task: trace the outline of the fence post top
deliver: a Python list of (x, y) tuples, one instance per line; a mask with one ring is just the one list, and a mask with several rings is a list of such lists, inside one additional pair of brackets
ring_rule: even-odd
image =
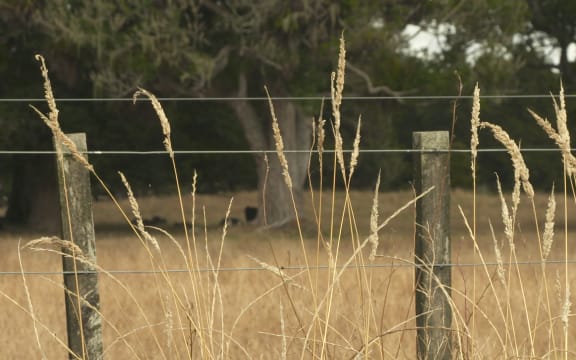
[(432, 150), (447, 150), (449, 147), (449, 131), (427, 131), (425, 132), (413, 132), (413, 148), (417, 149)]

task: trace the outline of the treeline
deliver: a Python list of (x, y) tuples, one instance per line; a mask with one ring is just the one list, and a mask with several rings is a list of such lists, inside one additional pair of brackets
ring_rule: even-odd
[[(92, 1), (38, 1), (0, 0), (0, 98), (43, 98), (42, 80), (34, 54), (44, 54), (57, 98), (130, 97), (137, 87), (144, 87), (160, 97), (219, 97), (222, 101), (168, 101), (162, 102), (172, 123), (175, 150), (271, 150), (269, 109), (266, 101), (249, 101), (250, 97), (265, 97), (265, 84), (273, 97), (289, 97), (275, 102), (280, 110), (288, 145), (295, 149), (310, 148), (312, 119), (326, 118), (330, 132), (330, 73), (335, 70), (340, 37), (345, 34), (348, 66), (345, 95), (355, 99), (345, 100), (342, 109), (345, 144), (351, 144), (359, 114), (362, 118), (362, 149), (409, 149), (412, 131), (447, 130), (453, 133), (452, 149), (468, 149), (471, 101), (437, 96), (471, 95), (474, 84), (479, 83), (483, 95), (495, 95), (482, 101), (482, 118), (503, 126), (526, 148), (554, 146), (528, 116), (527, 107), (554, 118), (551, 98), (517, 97), (558, 91), (561, 78), (569, 95), (576, 81), (574, 55), (570, 53), (576, 39), (576, 2), (558, 0), (458, 1), (369, 0), (259, 1), (152, 1), (148, 0)], [(67, 132), (86, 131), (91, 150), (162, 150), (162, 133), (152, 109), (143, 102), (114, 101), (62, 102), (58, 102), (62, 126)], [(179, 155), (182, 177), (191, 180), (194, 169), (200, 174), (200, 191), (210, 192), (252, 188), (262, 185), (263, 160), (260, 155), (219, 154)], [(120, 192), (116, 170), (125, 172), (137, 192), (168, 192), (174, 185), (168, 160), (162, 155), (90, 155), (100, 173)], [(37, 181), (37, 174), (51, 171), (46, 156), (0, 155), (0, 178), (5, 192), (9, 193), (13, 219), (24, 219), (32, 213), (31, 196), (42, 193), (51, 180)], [(1, 102), (0, 107), (0, 147), (4, 150), (44, 150), (52, 148), (49, 133), (25, 101)], [(410, 154), (370, 152), (362, 155), (353, 186), (372, 186), (377, 172), (382, 169), (384, 190), (411, 185)], [(530, 152), (526, 157), (534, 184), (546, 187), (560, 179), (560, 165), (554, 153)], [(506, 153), (481, 153), (478, 182), (490, 189), (496, 170), (505, 183), (513, 177)], [(453, 185), (463, 187), (471, 186), (468, 153), (453, 154)], [(441, 42), (419, 52), (409, 45), (418, 31), (438, 34)], [(498, 147), (488, 136), (480, 138), (482, 148)], [(295, 98), (326, 95), (326, 102)], [(326, 175), (331, 173), (331, 162), (324, 161)], [(568, 99), (569, 118), (576, 106)], [(319, 171), (312, 169), (312, 178), (316, 180)]]

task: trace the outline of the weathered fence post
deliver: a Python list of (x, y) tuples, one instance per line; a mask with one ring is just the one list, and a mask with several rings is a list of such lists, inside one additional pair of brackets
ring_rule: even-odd
[(447, 360), (452, 358), (451, 331), (452, 314), (450, 300), (451, 274), (451, 260), (449, 220), (450, 198), (449, 134), (443, 131), (413, 133), (413, 147), (416, 151), (414, 157), (414, 178), (416, 191), (418, 195), (434, 186), (432, 191), (416, 203), (416, 221), (415, 258), (416, 268), (415, 272), (416, 290), (415, 298), (417, 333), (417, 359), (438, 359)]
[[(62, 224), (62, 239), (71, 241), (79, 250), (69, 247), (63, 247), (62, 251), (69, 256), (63, 256), (63, 264), (68, 345), (73, 354), (68, 355), (70, 359), (102, 359), (102, 325), (99, 310), (100, 304), (97, 280), (98, 276), (92, 264), (96, 264), (95, 239), (92, 211), (92, 207), (89, 171), (79, 161), (75, 159), (65, 146), (56, 138), (54, 146), (61, 148), (63, 155), (63, 162), (58, 161), (58, 178)], [(80, 152), (87, 151), (86, 138), (84, 133), (68, 134)], [(80, 255), (85, 261), (75, 260)]]

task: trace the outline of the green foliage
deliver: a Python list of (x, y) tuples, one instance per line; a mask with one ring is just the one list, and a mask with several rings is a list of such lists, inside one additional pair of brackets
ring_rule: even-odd
[[(570, 1), (535, 0), (415, 1), (298, 0), (170, 1), (133, 0), (105, 1), (81, 1), (59, 0), (45, 2), (0, 0), (0, 97), (42, 97), (41, 80), (33, 56), (36, 51), (46, 55), (57, 97), (130, 96), (136, 86), (144, 86), (160, 96), (237, 96), (239, 73), (247, 74), (249, 96), (263, 96), (263, 85), (274, 85), (275, 95), (306, 96), (323, 94), (329, 97), (330, 73), (335, 67), (338, 39), (343, 32), (347, 42), (347, 60), (358, 71), (348, 70), (345, 94), (349, 96), (416, 95), (458, 95), (458, 73), (467, 96), (477, 81), (485, 94), (533, 94), (558, 89), (560, 71), (569, 92), (574, 81), (574, 64), (567, 60), (554, 65), (538, 45), (543, 35), (564, 50), (575, 40), (576, 6)], [(455, 129), (453, 148), (468, 148), (470, 103), (459, 99), (453, 118), (453, 100), (387, 100), (345, 101), (343, 132), (350, 145), (358, 115), (363, 117), (362, 147), (366, 149), (410, 148), (412, 131)], [(150, 109), (126, 103), (59, 103), (65, 131), (86, 131), (91, 149), (150, 150), (161, 149), (159, 126)], [(245, 135), (225, 101), (190, 103), (163, 103), (174, 127), (174, 143), (177, 150), (222, 150), (250, 148)], [(257, 179), (253, 160), (248, 156), (208, 155), (180, 157), (179, 162), (184, 179), (190, 179), (194, 168), (206, 181), (206, 192), (253, 185)], [(552, 145), (533, 123), (525, 108), (530, 107), (541, 113), (551, 113), (547, 99), (485, 99), (482, 106), (482, 118), (505, 126), (524, 148)], [(26, 103), (0, 103), (0, 144), (3, 149), (37, 149), (50, 147), (50, 138)], [(171, 182), (163, 159), (159, 157), (96, 156), (94, 160), (106, 178), (116, 179), (116, 170), (126, 171), (136, 190), (147, 191), (150, 183), (163, 192)], [(383, 182), (383, 188), (408, 185), (411, 175), (408, 155), (374, 154), (362, 155), (354, 185), (370, 187), (379, 168), (391, 169)], [(407, 40), (400, 34), (408, 23), (445, 34), (447, 47), (437, 58), (425, 59), (406, 54)], [(482, 154), (478, 182), (493, 183), (493, 171), (499, 171), (503, 180), (511, 178), (503, 155)], [(544, 182), (556, 179), (557, 165), (543, 153), (526, 156), (535, 180)], [(470, 185), (465, 157), (454, 156), (453, 183), (459, 186)], [(319, 102), (304, 101), (297, 104), (307, 114), (306, 121), (319, 111)], [(259, 114), (267, 115), (266, 103), (253, 103)], [(2, 157), (0, 167), (9, 168), (10, 158)], [(487, 137), (480, 146), (498, 146)], [(329, 103), (325, 103), (325, 118), (330, 119)], [(479, 51), (471, 57), (471, 45)]]

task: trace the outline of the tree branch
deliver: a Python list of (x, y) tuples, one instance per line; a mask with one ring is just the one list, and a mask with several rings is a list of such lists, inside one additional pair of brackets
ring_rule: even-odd
[[(228, 101), (229, 104), (235, 112), (236, 116), (242, 127), (245, 135), (252, 150), (264, 150), (268, 149), (266, 136), (257, 113), (247, 100), (243, 99), (232, 99)], [(236, 96), (239, 98), (247, 98), (247, 82), (245, 72), (240, 71), (238, 78), (238, 88)]]
[[(389, 87), (385, 85), (374, 86), (372, 80), (368, 74), (364, 71), (352, 64), (347, 61), (346, 67), (350, 70), (355, 74), (364, 80), (368, 92), (373, 95), (373, 94), (384, 93), (391, 96), (396, 97), (400, 97), (407, 92), (404, 92), (393, 90)], [(401, 98), (396, 100), (399, 102), (402, 102)]]

